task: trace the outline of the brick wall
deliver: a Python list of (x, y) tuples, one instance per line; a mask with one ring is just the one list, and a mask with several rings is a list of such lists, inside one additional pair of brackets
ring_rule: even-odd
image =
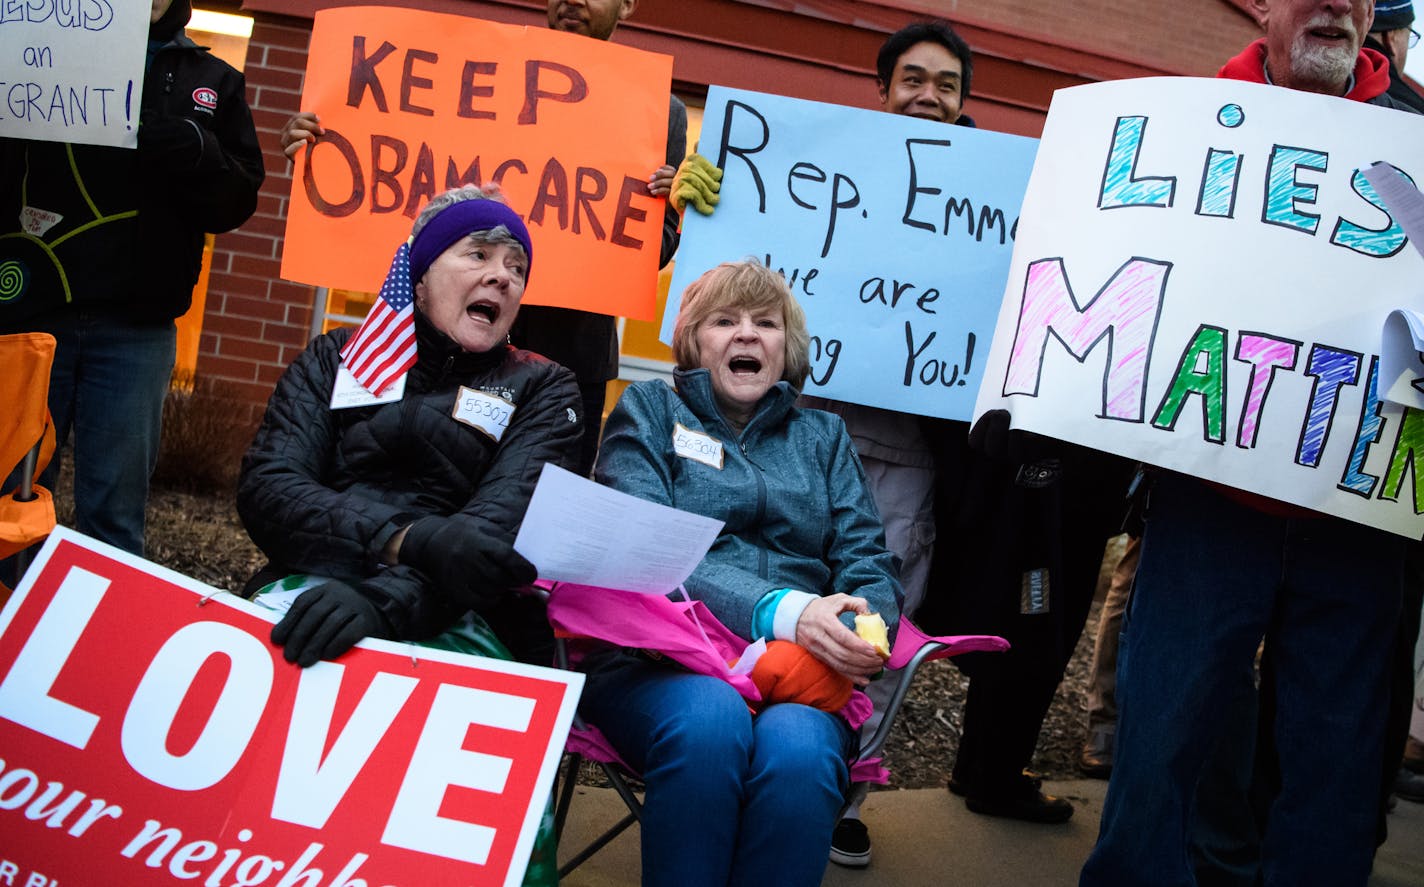
[(311, 23), (257, 16), (246, 61), (247, 95), (266, 161), (266, 176), (255, 215), (237, 231), (217, 236), (196, 373), (245, 405), (247, 414), (234, 416), (239, 423), (255, 423), (279, 375), (309, 342), (315, 295), (312, 287), (281, 280), (280, 262), (290, 178), (288, 162), (278, 149), (278, 136), (284, 123), (297, 110)]
[(992, 26), (1014, 33), (1041, 38), (1064, 47), (1088, 50), (1159, 67), (1167, 71), (1196, 76), (1213, 76), (1220, 65), (1261, 34), (1261, 29), (1236, 0), (1187, 0), (1183, 2), (1143, 2), (1136, 0), (956, 0), (947, 7), (943, 0), (901, 0), (893, 5), (928, 14), (948, 15), (954, 20)]

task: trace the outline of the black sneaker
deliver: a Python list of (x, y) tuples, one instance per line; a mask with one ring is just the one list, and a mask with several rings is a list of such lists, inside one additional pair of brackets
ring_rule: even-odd
[(983, 815), (1012, 818), (1035, 823), (1052, 824), (1066, 823), (1072, 816), (1075, 809), (1068, 800), (1042, 793), (1038, 780), (1026, 774), (997, 792), (965, 796), (966, 807), (971, 811)]
[(839, 821), (834, 830), (829, 855), (830, 861), (844, 867), (863, 868), (869, 864), (871, 856), (871, 845), (867, 828), (859, 819), (844, 818)]

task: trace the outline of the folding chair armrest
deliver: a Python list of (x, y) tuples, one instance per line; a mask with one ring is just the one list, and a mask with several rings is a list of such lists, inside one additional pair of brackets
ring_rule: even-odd
[(933, 658), (944, 658), (933, 655), (949, 649), (949, 645), (931, 641), (920, 646), (894, 678), (896, 685), (884, 708), (880, 722), (875, 732), (862, 743), (858, 757), (859, 761), (877, 756), (893, 728), (895, 719), (907, 696), (914, 676), (921, 664)]
[(895, 687), (885, 706), (880, 723), (874, 734), (862, 743), (858, 760), (864, 760), (876, 756), (888, 738), (896, 717), (907, 695), (914, 676), (920, 666), (927, 661), (952, 657), (967, 652), (985, 651), (996, 652), (1008, 649), (1009, 643), (1000, 637), (978, 635), (936, 637), (927, 635), (909, 620), (901, 618), (893, 651), (887, 667), (899, 669)]

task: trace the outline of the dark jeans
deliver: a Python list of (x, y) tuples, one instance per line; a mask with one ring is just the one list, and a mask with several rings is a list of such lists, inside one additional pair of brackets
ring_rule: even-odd
[(841, 718), (798, 703), (772, 705), (753, 718), (741, 696), (722, 680), (622, 655), (615, 665), (591, 672), (580, 705), (582, 714), (601, 730), (626, 761), (641, 772), (647, 789), (641, 826), (643, 887), (719, 887), (772, 884), (800, 887), (819, 886), (828, 858), (831, 836), (848, 781), (847, 757), (852, 753), (853, 734)]
[[(149, 480), (159, 454), (162, 411), (175, 360), (176, 336), (174, 324), (135, 324), (111, 312), (79, 311), (37, 319), (28, 329), (53, 334), (57, 342), (48, 398), (60, 449), (73, 437), (75, 520), (78, 531), (142, 557), (144, 552), (145, 511)], [(58, 456), (38, 480), (51, 490), (58, 477)]]
[(1192, 479), (1169, 474), (1153, 488), (1141, 564), (1120, 652), (1118, 743), (1098, 841), (1082, 872), (1081, 885), (1184, 887), (1194, 884), (1188, 849), (1195, 794), (1208, 759), (1226, 730), (1260, 640), (1269, 632), (1274, 656), (1276, 707), (1273, 723), (1281, 779), (1262, 841), (1262, 871), (1265, 885), (1363, 885), (1368, 878), (1374, 844), (1389, 666), (1400, 608), (1405, 539), (1341, 520), (1280, 518), (1240, 505)]

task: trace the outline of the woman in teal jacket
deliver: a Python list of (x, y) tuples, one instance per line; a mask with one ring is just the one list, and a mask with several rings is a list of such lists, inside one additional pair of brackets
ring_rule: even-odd
[[(884, 662), (850, 627), (854, 614), (878, 612), (894, 632), (902, 594), (861, 466), (840, 417), (793, 405), (809, 367), (805, 318), (780, 275), (753, 261), (720, 265), (687, 288), (674, 336), (676, 390), (657, 380), (630, 386), (608, 420), (596, 473), (598, 481), (640, 497), (724, 521), (722, 533), (684, 588), (742, 638), (793, 641), (831, 671), (862, 687)], [(769, 705), (753, 717), (741, 696), (726, 683), (630, 652), (612, 651), (590, 657), (582, 711), (644, 777), (647, 790), (642, 827), (643, 885), (819, 884), (848, 777), (846, 761), (853, 753), (853, 733), (839, 716), (796, 701)]]

